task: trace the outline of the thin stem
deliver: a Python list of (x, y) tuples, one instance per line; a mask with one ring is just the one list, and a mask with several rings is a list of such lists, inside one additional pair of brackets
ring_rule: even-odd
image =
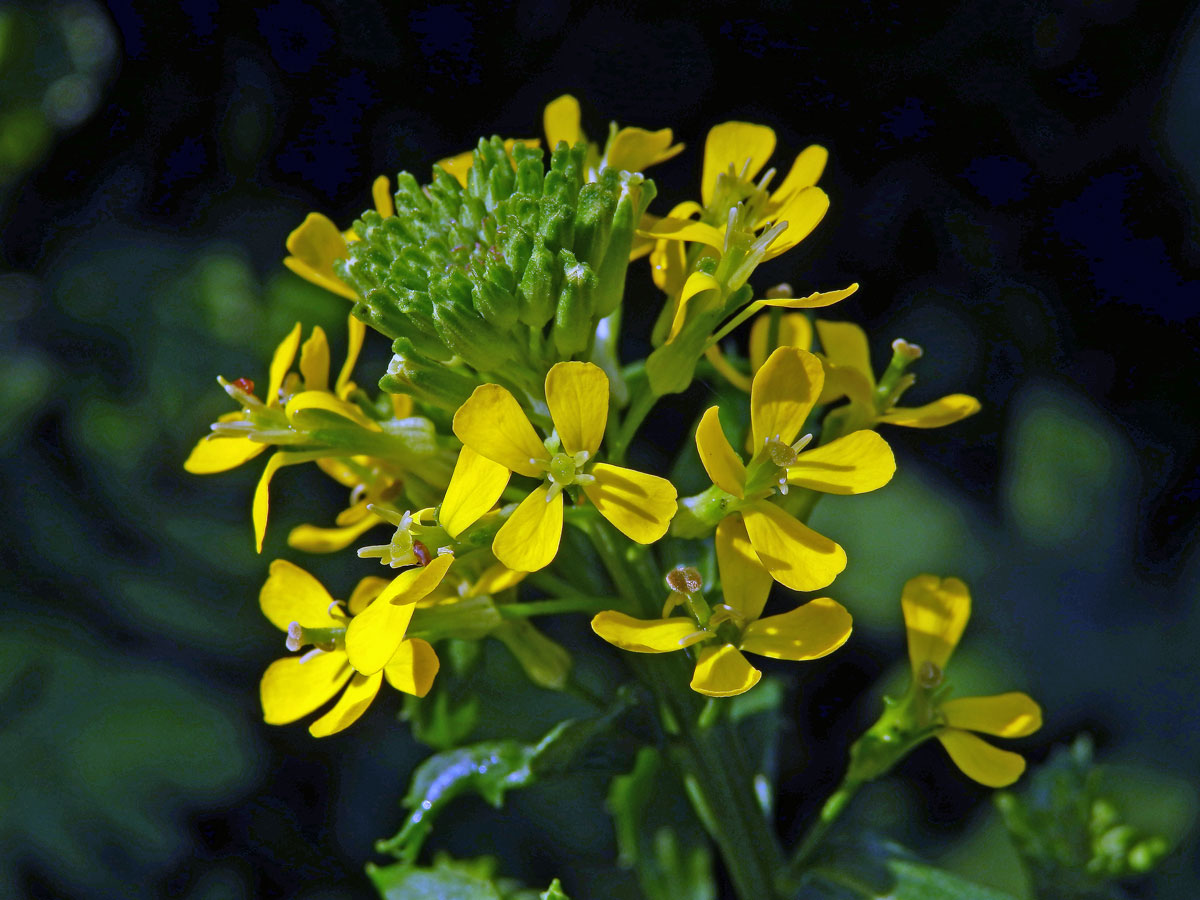
[(749, 304), (708, 339), (704, 348), (706, 350), (714, 345), (763, 308), (763, 304), (760, 300)]
[(633, 400), (609, 449), (610, 461), (615, 464), (623, 464), (627, 448), (638, 428), (659, 398), (648, 386), (645, 391), (637, 394)]
[(792, 854), (788, 867), (788, 878), (798, 879), (803, 870), (808, 859), (821, 843), (833, 825), (847, 806), (862, 783), (855, 781), (843, 781), (836, 791), (826, 800), (817, 819)]
[(522, 618), (542, 615), (577, 612), (592, 613), (613, 607), (612, 597), (586, 596), (570, 596), (530, 602), (497, 604), (496, 609), (504, 618)]

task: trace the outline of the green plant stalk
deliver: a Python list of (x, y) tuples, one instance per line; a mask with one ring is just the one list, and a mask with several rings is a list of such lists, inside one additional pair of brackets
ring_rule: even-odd
[(609, 461), (618, 465), (623, 463), (628, 446), (638, 428), (659, 398), (647, 384), (645, 391), (637, 394), (633, 400), (611, 444), (609, 454)]

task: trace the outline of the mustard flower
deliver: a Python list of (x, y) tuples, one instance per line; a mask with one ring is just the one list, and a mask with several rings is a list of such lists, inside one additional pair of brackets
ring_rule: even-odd
[(399, 691), (423, 697), (429, 690), (440, 666), (434, 649), (424, 640), (404, 638), (403, 627), (384, 665), (369, 674), (354, 670), (346, 649), (347, 630), (366, 611), (379, 604), (388, 606), (396, 591), (383, 579), (371, 577), (361, 580), (345, 606), (334, 599), (311, 574), (287, 561), (275, 560), (260, 594), (260, 608), (270, 621), (288, 634), (287, 645), (293, 652), (312, 644), (313, 649), (302, 655), (282, 658), (272, 663), (261, 678), (260, 693), (265, 721), (269, 724), (287, 724), (310, 714), (342, 691), (337, 703), (308, 727), (314, 737), (325, 737), (347, 728), (363, 714), (374, 699), (384, 678)]
[(795, 440), (820, 394), (824, 378), (820, 362), (812, 353), (793, 347), (778, 347), (754, 376), (751, 391), (751, 432), (755, 452), (747, 466), (723, 434), (716, 405), (707, 409), (696, 430), (696, 441), (702, 463), (716, 486), (729, 495), (719, 509), (739, 519), (761, 564), (783, 585), (798, 591), (818, 590), (830, 584), (847, 564), (843, 548), (799, 521), (769, 499), (778, 490), (784, 494), (791, 485), (827, 493), (858, 494), (885, 486), (895, 472), (895, 460), (888, 444), (873, 431), (860, 431), (806, 451), (811, 435)]
[(498, 561), (516, 571), (536, 571), (550, 563), (558, 550), (563, 524), (563, 489), (575, 484), (604, 517), (635, 542), (648, 544), (662, 537), (676, 509), (676, 490), (666, 479), (594, 460), (605, 432), (609, 402), (609, 381), (603, 370), (589, 362), (561, 362), (552, 367), (545, 379), (545, 397), (555, 432), (543, 443), (516, 399), (502, 385), (481, 384), (456, 413), (452, 428), (464, 446), (443, 505), (442, 522), (453, 535), (497, 502), (513, 472), (542, 481), (511, 514), (496, 534), (491, 547)]

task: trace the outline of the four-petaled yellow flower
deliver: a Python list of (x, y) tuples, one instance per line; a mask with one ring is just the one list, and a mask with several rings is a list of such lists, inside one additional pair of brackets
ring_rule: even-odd
[(856, 494), (878, 489), (892, 479), (896, 464), (889, 445), (873, 431), (859, 431), (805, 452), (811, 435), (795, 440), (821, 392), (824, 371), (815, 355), (793, 347), (778, 347), (755, 375), (751, 390), (752, 441), (756, 449), (748, 466), (733, 449), (722, 430), (716, 405), (707, 410), (697, 428), (696, 441), (701, 461), (715, 485), (732, 496), (724, 508), (729, 514), (719, 524), (736, 540), (745, 532), (760, 563), (781, 583), (797, 591), (817, 590), (830, 584), (846, 565), (846, 555), (839, 545), (809, 528), (769, 499), (777, 490), (785, 493), (790, 485), (833, 494)]
[(337, 703), (308, 727), (314, 737), (324, 737), (345, 729), (362, 715), (374, 699), (384, 678), (396, 689), (422, 698), (429, 690), (440, 665), (434, 649), (424, 640), (404, 638), (402, 627), (385, 663), (371, 672), (355, 671), (346, 649), (346, 631), (377, 605), (389, 606), (397, 591), (383, 579), (371, 576), (360, 581), (344, 609), (310, 573), (285, 560), (275, 560), (260, 594), (260, 608), (271, 622), (288, 633), (287, 646), (294, 651), (311, 644), (313, 649), (302, 655), (282, 658), (269, 665), (261, 680), (260, 693), (265, 721), (270, 724), (288, 724), (313, 712), (345, 688)]
[(545, 398), (556, 432), (543, 443), (513, 394), (499, 384), (480, 385), (456, 413), (452, 429), (465, 446), (447, 492), (439, 520), (453, 537), (499, 500), (513, 472), (544, 481), (523, 500), (496, 533), (492, 546), (495, 557), (509, 569), (532, 572), (550, 564), (558, 550), (563, 524), (563, 489), (577, 484), (599, 513), (632, 540), (648, 545), (663, 536), (676, 509), (676, 490), (669, 480), (594, 460), (605, 432), (609, 402), (609, 381), (603, 370), (588, 362), (559, 362), (545, 378)]

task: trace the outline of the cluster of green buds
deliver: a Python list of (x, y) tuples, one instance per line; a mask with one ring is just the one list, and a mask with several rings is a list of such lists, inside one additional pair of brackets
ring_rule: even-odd
[(354, 314), (394, 340), (394, 358), (380, 387), (449, 410), (457, 409), (479, 383), (500, 383), (516, 390), (519, 396), (538, 398), (544, 376), (556, 361), (590, 355), (600, 321), (618, 311), (635, 230), (656, 189), (642, 175), (606, 167), (594, 182), (587, 181), (586, 144), (558, 144), (546, 169), (541, 150), (518, 142), (508, 152), (500, 138), (479, 141), (465, 185), (436, 166), (431, 183), (422, 187), (410, 173), (399, 174), (393, 217), (370, 211), (352, 226), (359, 240), (350, 242), (347, 260), (338, 264), (340, 276), (359, 292)]

